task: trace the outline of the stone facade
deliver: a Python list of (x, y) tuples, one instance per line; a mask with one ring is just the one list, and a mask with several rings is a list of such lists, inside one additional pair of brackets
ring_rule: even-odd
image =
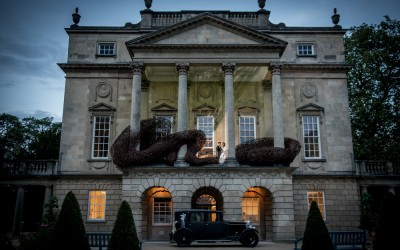
[[(251, 217), (264, 240), (291, 240), (303, 234), (311, 195), (316, 193), (324, 212), (326, 224), (330, 230), (356, 230), (359, 224), (360, 179), (356, 177), (352, 156), (352, 143), (346, 77), (349, 66), (345, 64), (343, 41), (344, 29), (337, 25), (330, 27), (287, 27), (282, 23), (273, 25), (269, 20), (270, 12), (263, 9), (256, 12), (202, 11), (160, 12), (148, 10), (141, 11), (142, 21), (137, 24), (128, 23), (122, 27), (99, 27), (74, 25), (66, 29), (69, 36), (68, 61), (59, 65), (66, 75), (66, 80), (60, 156), (56, 177), (47, 179), (46, 183), (35, 183), (52, 187), (52, 193), (62, 200), (68, 191), (73, 191), (79, 200), (87, 231), (111, 232), (121, 200), (127, 200), (132, 208), (139, 238), (145, 240), (168, 240), (173, 224), (171, 214), (161, 213), (166, 206), (173, 210), (203, 207), (224, 210), (226, 220), (242, 220)], [(115, 165), (109, 153), (110, 146), (126, 127), (130, 126), (134, 131), (140, 129), (140, 120), (152, 118), (157, 116), (168, 117), (172, 122), (172, 132), (199, 128), (199, 117), (212, 117), (212, 146), (202, 153), (213, 155), (216, 143), (223, 140), (228, 146), (228, 161), (222, 165), (191, 166), (183, 161), (173, 166), (154, 164), (124, 168)], [(235, 146), (240, 143), (241, 117), (251, 117), (254, 138), (273, 137), (277, 147), (283, 147), (283, 137), (289, 137), (300, 141), (303, 149), (290, 166), (256, 166), (240, 165), (235, 158)], [(311, 148), (305, 145), (305, 117), (313, 117), (316, 142), (315, 158), (309, 156)], [(90, 191), (105, 191), (105, 207), (90, 202)], [(92, 220), (90, 213), (97, 212), (95, 205), (99, 207), (101, 220)], [(206, 196), (213, 201), (206, 205), (199, 201)], [(93, 139), (105, 134), (108, 142)]]

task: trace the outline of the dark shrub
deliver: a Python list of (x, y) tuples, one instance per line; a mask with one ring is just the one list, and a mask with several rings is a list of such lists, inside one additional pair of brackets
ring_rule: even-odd
[(108, 246), (108, 250), (140, 250), (139, 242), (131, 209), (127, 201), (123, 201), (120, 207), (118, 212), (116, 221), (114, 225), (110, 241)]
[(10, 239), (8, 238), (6, 234), (0, 233), (0, 249), (3, 250), (13, 250), (15, 249), (12, 244)]
[(383, 198), (377, 222), (375, 238), (373, 246), (373, 250), (384, 250), (393, 249), (394, 246), (398, 245), (398, 238), (400, 235), (400, 226), (399, 228), (400, 221), (400, 217), (399, 213), (400, 209), (399, 201), (398, 197), (394, 196), (392, 193), (388, 192)]
[(312, 201), (307, 220), (306, 224), (306, 228), (304, 234), (302, 250), (333, 250), (333, 245), (328, 231), (319, 209), (317, 203), (314, 201)]
[(51, 249), (66, 250), (90, 250), (89, 244), (86, 235), (84, 224), (82, 218), (81, 211), (77, 200), (75, 196), (71, 190), (66, 196), (64, 200), (57, 220), (54, 229), (54, 234), (50, 243)]

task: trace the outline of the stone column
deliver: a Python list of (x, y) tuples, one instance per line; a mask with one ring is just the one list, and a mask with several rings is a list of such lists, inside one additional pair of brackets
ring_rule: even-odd
[(235, 70), (236, 64), (234, 63), (223, 63), (221, 69), (224, 73), (225, 81), (225, 143), (228, 148), (227, 157), (224, 164), (229, 167), (240, 166), (236, 160), (235, 153), (235, 130), (234, 107), (234, 88), (233, 75)]
[[(177, 128), (177, 132), (181, 132), (188, 129), (188, 115), (187, 84), (189, 68), (189, 63), (177, 63), (176, 68), (178, 75), (178, 80), (179, 84), (178, 89), (178, 105)], [(187, 150), (187, 145), (183, 145), (180, 149), (178, 153), (178, 158), (174, 165), (178, 167), (186, 167), (190, 165), (186, 162), (184, 160)]]
[(18, 186), (17, 193), (17, 195), (15, 207), (13, 224), (12, 233), (14, 235), (19, 235), (21, 231), (23, 224), (23, 210), (24, 196), (25, 190), (23, 186)]
[(270, 68), (272, 71), (272, 90), (273, 120), (274, 142), (274, 147), (284, 148), (284, 132), (283, 121), (282, 104), (282, 100), (281, 77), (281, 70), (283, 65), (280, 63), (271, 63)]
[[(52, 194), (52, 187), (51, 185), (49, 186), (45, 186), (45, 190), (44, 201), (43, 203), (45, 204), (48, 203)], [(42, 218), (43, 220), (43, 217), (46, 213), (46, 208), (43, 208)]]
[(140, 106), (141, 100), (141, 89), (142, 73), (144, 70), (144, 66), (143, 62), (139, 62), (135, 61), (131, 63), (131, 66), (133, 70), (133, 78), (131, 98), (131, 107), (130, 128), (131, 132), (139, 132), (140, 130), (140, 118), (141, 104)]

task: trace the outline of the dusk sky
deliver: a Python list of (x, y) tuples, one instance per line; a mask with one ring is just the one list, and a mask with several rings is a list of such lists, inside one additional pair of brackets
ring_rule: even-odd
[[(78, 6), (81, 17), (80, 26), (123, 26), (127, 22), (136, 23), (140, 21), (140, 15), (139, 11), (145, 9), (144, 0), (119, 0), (115, 1), (105, 0), (2, 0), (0, 20), (0, 113), (9, 113), (20, 117), (33, 116), (38, 118), (47, 117), (54, 117), (54, 121), (61, 121), (63, 105), (65, 79), (64, 73), (56, 64), (66, 62), (67, 58), (68, 37), (64, 29), (72, 24), (71, 15)], [(270, 21), (274, 23), (282, 22), (289, 26), (302, 26), (313, 27), (333, 25), (330, 18), (335, 7), (341, 16), (340, 23), (345, 29), (363, 24), (377, 24), (384, 20), (384, 16), (388, 15), (393, 19), (400, 19), (400, 0), (267, 0), (265, 9), (271, 11)], [(259, 10), (257, 0), (153, 0), (152, 11), (207, 10), (254, 11)]]

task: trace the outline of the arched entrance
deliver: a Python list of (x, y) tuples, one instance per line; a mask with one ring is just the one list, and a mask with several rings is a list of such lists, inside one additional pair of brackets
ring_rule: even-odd
[(213, 187), (201, 187), (193, 193), (191, 205), (192, 208), (197, 209), (222, 210), (223, 210), (223, 198), (221, 192), (217, 189)]
[(272, 195), (270, 191), (262, 187), (252, 187), (247, 190), (243, 195), (242, 200), (242, 220), (250, 220), (253, 225), (259, 230), (261, 238), (264, 239), (272, 239), (273, 235), (272, 234)]
[(143, 239), (154, 240), (169, 240), (169, 234), (171, 230), (173, 221), (172, 206), (172, 197), (170, 192), (166, 188), (160, 187), (153, 187), (144, 192), (142, 197), (143, 217), (143, 221), (147, 221), (147, 225), (143, 225), (142, 229), (144, 229), (142, 233)]

